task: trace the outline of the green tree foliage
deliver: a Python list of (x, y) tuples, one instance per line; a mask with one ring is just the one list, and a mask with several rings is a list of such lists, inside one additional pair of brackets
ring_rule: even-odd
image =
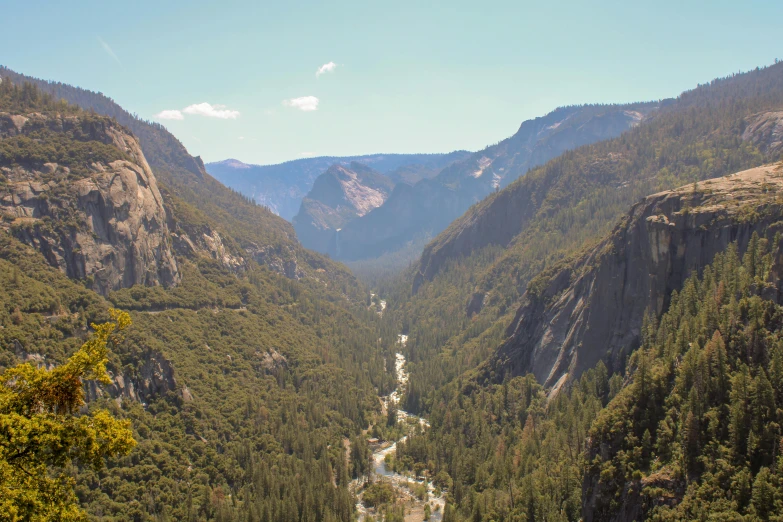
[(71, 114), (76, 114), (80, 112), (79, 108), (46, 94), (34, 84), (27, 82), (12, 82), (4, 78), (0, 85), (0, 104), (5, 112), (13, 114), (25, 114), (35, 112)]
[[(657, 324), (649, 324), (642, 347), (629, 359), (630, 382), (598, 417), (590, 431), (587, 480), (589, 494), (600, 492), (595, 508), (597, 517), (606, 517), (632, 501), (627, 488), (640, 490), (650, 518), (657, 520), (703, 519), (708, 516), (728, 518), (742, 516), (766, 521), (783, 510), (783, 461), (780, 457), (783, 415), (783, 381), (780, 369), (783, 358), (782, 307), (769, 297), (776, 294), (770, 280), (773, 257), (779, 255), (780, 240), (776, 236), (772, 253), (767, 240), (754, 236), (745, 254), (741, 257), (733, 244), (725, 254), (719, 255), (700, 277), (691, 277), (680, 292), (673, 293), (668, 311)], [(608, 454), (597, 449), (608, 448)]]
[[(433, 404), (433, 392), (485, 360), (503, 338), (529, 282), (541, 271), (590, 247), (612, 229), (633, 203), (650, 194), (779, 160), (781, 155), (742, 137), (747, 127), (760, 112), (779, 110), (783, 103), (783, 63), (714, 81), (683, 94), (675, 100), (664, 100), (651, 118), (616, 138), (567, 152), (542, 166), (532, 170), (501, 191), (486, 198), (472, 208), (427, 246), (440, 270), (412, 296), (411, 283), (422, 266), (416, 264), (395, 283), (382, 288), (392, 312), (398, 314), (407, 334), (411, 379), (406, 409), (426, 412)], [(456, 238), (466, 227), (494, 231), (469, 240)], [(520, 220), (506, 218), (519, 210)]]
[[(108, 356), (107, 370), (137, 387), (143, 404), (124, 396), (121, 402), (96, 398), (89, 407), (107, 409), (116, 417), (130, 420), (138, 444), (128, 456), (110, 458), (105, 468), (96, 471), (85, 465), (68, 471), (75, 476), (77, 498), (87, 513), (107, 520), (233, 520), (282, 521), (306, 519), (350, 521), (356, 504), (348, 488), (354, 462), (362, 472), (369, 466), (345, 454), (342, 441), (347, 437), (367, 442), (358, 434), (380, 415), (377, 394), (391, 391), (395, 378), (383, 368), (392, 368), (397, 329), (374, 313), (343, 299), (332, 302), (303, 284), (254, 265), (240, 278), (214, 261), (205, 258), (182, 262), (185, 269), (182, 284), (169, 290), (136, 287), (110, 295), (115, 305), (129, 309), (134, 322)], [(47, 363), (62, 362), (84, 342), (86, 323), (107, 321), (110, 303), (47, 265), (43, 256), (4, 233), (0, 235), (0, 365), (13, 366), (20, 356), (40, 357)], [(144, 363), (152, 356), (172, 364), (175, 380), (157, 391), (138, 389), (150, 375), (144, 373)]]
[(361, 434), (351, 439), (350, 444), (350, 456), (351, 478), (357, 478), (370, 474), (371, 468), (371, 452), (366, 438)]
[[(0, 84), (0, 110), (18, 115), (37, 115), (32, 120), (28, 119), (22, 133), (10, 136), (0, 135), (0, 167), (24, 166), (28, 168), (41, 170), (41, 181), (72, 181), (89, 173), (89, 165), (95, 162), (109, 163), (119, 159), (130, 160), (128, 156), (112, 144), (105, 143), (98, 138), (99, 134), (103, 136), (106, 128), (120, 126), (108, 118), (91, 113), (82, 112), (76, 107), (57, 101), (31, 84), (16, 85), (3, 80)], [(59, 179), (42, 167), (46, 163), (56, 163), (70, 170), (65, 179)], [(0, 173), (0, 186), (4, 179)], [(3, 119), (10, 118), (6, 114)]]
[[(356, 504), (348, 487), (351, 475), (366, 470), (369, 464), (344, 453), (344, 440), (358, 436), (381, 413), (376, 395), (389, 393), (394, 385), (393, 352), (398, 335), (395, 325), (365, 307), (366, 292), (345, 268), (299, 247), (290, 225), (203, 175), (194, 158), (190, 170), (181, 164), (183, 148), (164, 129), (131, 120), (145, 134), (142, 143), (156, 155), (152, 165), (159, 177), (172, 232), (199, 237), (208, 229), (219, 231), (226, 249), (247, 262), (240, 270), (232, 271), (218, 260), (193, 253), (177, 257), (184, 278), (176, 288), (137, 287), (121, 290), (104, 299), (50, 267), (44, 256), (0, 230), (0, 366), (12, 367), (22, 358), (49, 364), (64, 363), (86, 339), (89, 323), (108, 321), (110, 306), (129, 311), (134, 323), (108, 356), (106, 367), (113, 377), (110, 386), (89, 386), (89, 409), (102, 408), (129, 422), (139, 443), (129, 455), (109, 458), (106, 467), (97, 470), (76, 460), (68, 469), (79, 503), (89, 514), (104, 520), (250, 520), (255, 521), (352, 520)], [(53, 101), (30, 87), (13, 87), (3, 79), (2, 85), (12, 94), (0, 100), (0, 109), (22, 114), (31, 111), (74, 116), (69, 122), (88, 121), (117, 125), (109, 120)], [(13, 156), (34, 163), (58, 160), (60, 143), (43, 133), (32, 154)], [(75, 153), (74, 165), (87, 162), (78, 149), (83, 137), (76, 128), (61, 145), (64, 154)], [(264, 266), (285, 267), (290, 279)], [(58, 215), (50, 226), (69, 226)], [(157, 145), (172, 147), (168, 156)]]
[(773, 260), (779, 258), (781, 242), (779, 234), (773, 241), (753, 235), (746, 252), (741, 256), (734, 243), (698, 276), (691, 277), (679, 292), (673, 292), (667, 312), (658, 320), (650, 318), (645, 323), (643, 344), (629, 359), (625, 380), (619, 375), (609, 376), (602, 362), (569, 388), (549, 398), (531, 376), (517, 377), (500, 384), (478, 386), (468, 375), (435, 393), (430, 430), (399, 445), (396, 463), (426, 463), (436, 485), (447, 490), (449, 500), (444, 517), (453, 520), (580, 520), (585, 506), (598, 521), (638, 509), (651, 520), (693, 520), (720, 519), (774, 520), (783, 507), (783, 460), (780, 449), (783, 418), (783, 307), (777, 304)]
[(511, 379), (501, 384), (484, 388), (473, 385), (448, 387), (438, 394), (431, 415), (431, 429), (398, 445), (397, 461), (423, 463), (437, 486), (447, 491), (449, 500), (443, 520), (578, 520), (580, 516), (584, 440), (591, 423), (607, 399), (606, 370), (602, 365), (598, 369), (587, 372), (573, 388), (550, 401), (532, 375)]
[(27, 363), (7, 369), (0, 374), (0, 520), (86, 520), (86, 513), (81, 510), (73, 490), (75, 481), (69, 472), (71, 461), (100, 471), (106, 457), (128, 454), (135, 445), (128, 420), (117, 420), (107, 410), (94, 410), (87, 414), (78, 413), (85, 403), (83, 385), (84, 380), (94, 380), (104, 383), (111, 382), (106, 370), (108, 344), (118, 343), (117, 333), (131, 325), (128, 313), (110, 310), (113, 321), (93, 326), (94, 333), (64, 364), (50, 370)]
[(365, 505), (369, 507), (378, 507), (387, 504), (393, 503), (396, 497), (396, 490), (389, 482), (383, 481), (379, 481), (368, 486), (365, 491), (362, 498)]

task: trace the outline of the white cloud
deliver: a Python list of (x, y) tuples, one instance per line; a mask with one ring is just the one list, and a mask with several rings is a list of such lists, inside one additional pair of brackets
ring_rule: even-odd
[(288, 99), (283, 101), (283, 105), (294, 108), (304, 111), (316, 111), (320, 100), (314, 96), (306, 96), (302, 97)]
[(120, 60), (109, 45), (99, 36), (98, 35), (98, 40), (103, 48), (118, 64), (122, 65), (122, 64)]
[(243, 140), (245, 139), (244, 136), (239, 136), (238, 138), (239, 140)]
[(180, 110), (164, 110), (154, 116), (159, 119), (172, 120), (183, 120), (184, 116)]
[(182, 110), (185, 114), (199, 115), (223, 119), (235, 119), (240, 116), (240, 112), (235, 110), (227, 109), (225, 105), (212, 105), (206, 102), (191, 105)]
[(319, 67), (316, 73), (316, 77), (318, 77), (323, 74), (327, 73), (332, 72), (336, 69), (337, 65), (337, 64), (333, 62), (329, 62)]

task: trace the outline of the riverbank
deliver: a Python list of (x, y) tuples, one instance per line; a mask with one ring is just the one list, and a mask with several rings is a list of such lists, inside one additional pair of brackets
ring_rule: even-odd
[[(396, 441), (381, 443), (373, 451), (371, 456), (372, 468), (370, 476), (353, 480), (352, 488), (358, 499), (356, 508), (359, 515), (359, 521), (364, 521), (370, 516), (374, 517), (378, 515), (377, 510), (365, 506), (363, 502), (364, 491), (367, 484), (375, 482), (385, 482), (391, 485), (394, 490), (397, 501), (405, 506), (405, 522), (423, 522), (425, 518), (425, 506), (428, 505), (431, 513), (429, 520), (435, 522), (441, 522), (445, 505), (445, 494), (437, 492), (432, 484), (421, 479), (417, 479), (408, 473), (400, 473), (388, 468), (386, 464), (386, 455), (394, 455), (398, 444), (407, 439), (406, 434)], [(406, 357), (401, 353), (396, 353), (395, 362), (395, 369), (397, 380), (397, 387), (389, 396), (380, 397), (385, 412), (389, 406), (397, 407), (397, 421), (406, 427), (407, 433), (418, 427), (425, 429), (429, 427), (427, 420), (398, 408), (408, 382), (408, 373), (406, 369)], [(403, 347), (407, 341), (407, 335), (400, 334), (398, 341)], [(426, 485), (426, 495), (421, 495), (421, 487)], [(413, 489), (418, 489), (422, 499)]]

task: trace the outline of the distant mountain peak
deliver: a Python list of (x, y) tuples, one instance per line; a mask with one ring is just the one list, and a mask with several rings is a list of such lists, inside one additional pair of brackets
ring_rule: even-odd
[(332, 165), (316, 179), (311, 190), (303, 200), (299, 213), (294, 218), (293, 223), (299, 239), (305, 247), (324, 252), (330, 252), (331, 248), (337, 248), (335, 233), (340, 231), (345, 224), (352, 220), (363, 216), (382, 205), (394, 189), (394, 182), (382, 174), (363, 164), (355, 161), (348, 166), (338, 163)]
[(335, 164), (339, 164), (357, 173), (367, 169), (386, 175), (395, 182), (404, 182), (412, 184), (422, 179), (435, 176), (445, 166), (470, 155), (468, 151), (456, 151), (446, 154), (399, 154), (387, 153), (358, 156), (326, 156), (297, 159), (274, 165), (247, 164), (235, 159), (230, 159), (209, 163), (207, 170), (221, 182), (253, 199), (288, 220), (293, 219), (300, 209), (303, 198), (311, 190), (316, 179)]
[(228, 159), (216, 162), (214, 164), (236, 169), (248, 169), (252, 168), (252, 165), (243, 162), (237, 159), (230, 158)]

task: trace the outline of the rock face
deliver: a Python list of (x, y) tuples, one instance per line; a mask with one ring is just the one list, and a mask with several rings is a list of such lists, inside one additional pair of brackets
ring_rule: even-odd
[(299, 213), (294, 217), (293, 222), (298, 237), (303, 246), (324, 253), (330, 252), (339, 257), (339, 243), (336, 238), (339, 230), (352, 220), (365, 215), (370, 211), (382, 205), (392, 191), (394, 184), (391, 180), (379, 173), (357, 162), (352, 162), (349, 168), (336, 164), (317, 178), (306, 198), (303, 199)]
[[(474, 204), (523, 175), (531, 168), (541, 165), (568, 150), (614, 137), (635, 126), (657, 108), (657, 104), (650, 103), (622, 106), (577, 106), (558, 109), (545, 116), (524, 122), (513, 136), (446, 167), (434, 178), (421, 180), (411, 187), (398, 187), (382, 206), (347, 224), (340, 233), (340, 259), (353, 260), (377, 257), (418, 239), (436, 236)], [(425, 248), (422, 261), (429, 264), (428, 252)]]
[(597, 500), (597, 489), (591, 480), (583, 485), (583, 522), (596, 522), (600, 521), (615, 522), (626, 522), (644, 520), (645, 514), (657, 507), (667, 506), (672, 507), (679, 503), (685, 493), (686, 485), (682, 480), (674, 477), (670, 470), (664, 469), (639, 480), (635, 480), (626, 484), (618, 500), (619, 508), (609, 520), (602, 515), (598, 515), (594, 512), (592, 504)]
[(224, 244), (222, 236), (215, 230), (205, 226), (203, 231), (196, 235), (195, 239), (191, 238), (186, 232), (182, 231), (178, 233), (172, 231), (171, 235), (174, 243), (175, 251), (179, 254), (187, 256), (200, 255), (205, 255), (218, 261), (225, 267), (236, 273), (242, 271), (246, 266), (246, 262), (244, 258), (231, 252)]
[(714, 256), (734, 241), (743, 252), (754, 232), (762, 234), (783, 215), (783, 207), (776, 197), (783, 189), (783, 165), (756, 168), (729, 176), (649, 196), (634, 206), (612, 234), (591, 251), (574, 261), (548, 271), (531, 282), (507, 334), (508, 338), (484, 369), (498, 380), (507, 374), (517, 375), (532, 372), (546, 387), (555, 389), (603, 360), (612, 371), (621, 369), (626, 356), (639, 345), (642, 325), (646, 312), (658, 317), (664, 311), (672, 291), (680, 289), (688, 277), (711, 262)]
[(104, 118), (92, 118), (85, 122), (79, 116), (65, 117), (36, 114), (22, 115), (0, 114), (0, 139), (10, 139), (43, 131), (70, 136), (75, 135), (82, 141), (96, 141), (116, 149), (118, 159), (108, 162), (95, 161), (80, 168), (78, 173), (56, 163), (0, 165), (0, 173), (4, 181), (0, 186), (0, 213), (4, 218), (0, 225), (24, 242), (40, 250), (51, 264), (73, 278), (92, 280), (91, 286), (101, 294), (137, 284), (170, 286), (177, 283), (180, 276), (171, 247), (163, 202), (156, 180), (135, 138), (120, 126)]
[[(116, 374), (108, 371), (112, 384), (104, 385), (96, 381), (85, 381), (85, 397), (87, 401), (93, 401), (105, 396), (120, 400), (129, 399), (144, 404), (154, 397), (162, 396), (168, 392), (177, 390), (177, 384), (172, 363), (160, 353), (155, 351), (148, 351), (141, 359), (141, 366), (136, 371)], [(26, 352), (19, 341), (15, 339), (14, 346), (14, 352), (19, 361), (32, 364), (40, 368), (53, 369), (56, 365), (40, 354)], [(184, 386), (180, 392), (184, 400), (192, 400), (192, 393)]]
[(742, 136), (743, 140), (751, 142), (764, 152), (775, 153), (783, 153), (783, 111), (778, 111), (774, 112), (767, 112), (759, 114), (752, 118), (750, 118)]
[[(86, 392), (86, 399), (95, 400), (106, 395), (112, 398), (120, 400), (130, 399), (145, 404), (152, 398), (162, 396), (169, 392), (178, 390), (172, 363), (161, 354), (156, 352), (148, 352), (142, 359), (142, 366), (133, 374), (124, 373), (115, 375), (110, 372), (111, 384), (105, 386), (93, 381), (85, 382)], [(184, 400), (192, 400), (192, 395), (186, 386), (179, 392)]]
[(275, 272), (283, 275), (291, 279), (300, 279), (306, 276), (303, 270), (302, 270), (296, 257), (296, 252), (288, 246), (284, 245), (269, 245), (265, 246), (251, 245), (247, 250), (248, 254), (257, 262)]
[(380, 154), (346, 157), (321, 157), (300, 159), (275, 165), (252, 165), (233, 159), (206, 164), (207, 171), (224, 184), (250, 197), (258, 203), (266, 206), (285, 219), (292, 220), (301, 208), (302, 201), (311, 190), (317, 178), (333, 165), (339, 165), (350, 168), (351, 163), (357, 162), (385, 175), (396, 182), (412, 183), (433, 176), (450, 163), (464, 159), (471, 154), (466, 151), (456, 151), (446, 154)]

